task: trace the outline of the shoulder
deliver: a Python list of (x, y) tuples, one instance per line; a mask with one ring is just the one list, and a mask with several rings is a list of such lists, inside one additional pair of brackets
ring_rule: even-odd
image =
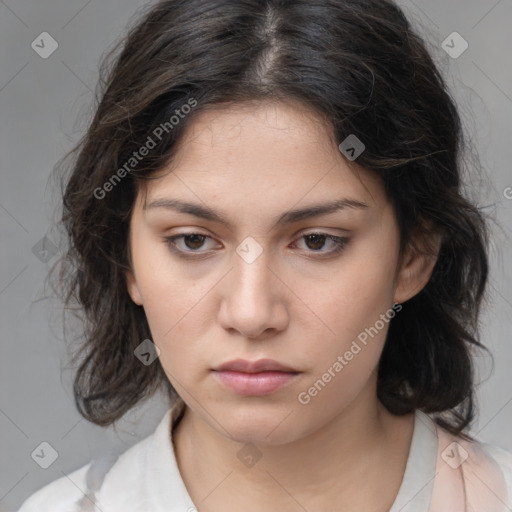
[(462, 469), (468, 469), (465, 473), (466, 480), (472, 477), (480, 477), (483, 481), (487, 477), (491, 478), (493, 481), (502, 483), (500, 487), (508, 492), (508, 496), (512, 498), (512, 453), (498, 446), (477, 440), (467, 441), (457, 438), (456, 441), (458, 443), (461, 454)]
[(86, 475), (92, 462), (89, 463), (76, 470), (71, 473), (51, 482), (37, 491), (24, 501), (18, 512), (74, 512), (74, 506), (80, 500), (83, 495), (81, 489), (86, 489)]
[(512, 496), (512, 452), (504, 449), (498, 446), (486, 443), (480, 443), (481, 449), (485, 451), (496, 463), (500, 469), (503, 474), (510, 495)]
[(453, 500), (453, 504), (465, 501), (470, 504), (473, 511), (498, 512), (509, 510), (512, 505), (512, 453), (497, 446), (477, 440), (467, 441), (437, 428), (439, 441), (436, 482), (437, 492), (445, 505)]
[[(169, 482), (174, 482), (174, 487), (178, 489), (178, 499), (180, 490), (186, 493), (180, 485), (179, 473), (175, 466), (174, 454), (169, 435), (170, 422), (179, 409), (172, 408), (165, 414), (154, 432), (122, 452), (120, 456), (108, 454), (93, 461), (69, 474), (50, 483), (29, 497), (17, 512), (78, 512), (84, 504), (84, 511), (94, 498), (97, 510), (112, 511), (145, 510), (156, 509), (147, 506), (154, 498), (154, 490), (161, 491), (174, 498), (173, 487), (169, 487)], [(159, 486), (153, 483), (155, 479), (159, 479)]]
[(137, 497), (137, 481), (140, 477), (140, 467), (143, 460), (147, 441), (143, 440), (125, 451), (120, 457), (110, 456), (104, 456), (94, 460), (69, 474), (62, 477), (44, 486), (29, 497), (22, 505), (18, 512), (77, 512), (81, 510), (81, 506), (95, 499), (98, 506), (102, 504), (104, 498), (114, 494), (119, 501), (119, 495)]
[(461, 466), (463, 473), (467, 498), (475, 507), (475, 511), (498, 512), (512, 509), (512, 453), (497, 446), (475, 440), (464, 445), (468, 453), (467, 459)]
[(144, 457), (147, 440), (144, 439), (127, 450), (120, 457), (104, 456), (92, 461), (78, 469), (44, 486), (29, 497), (22, 505), (18, 512), (74, 512), (81, 510), (80, 505), (87, 501), (91, 501), (90, 497), (94, 496), (100, 506), (106, 490), (108, 495), (114, 486), (117, 497), (121, 491), (126, 496), (132, 493), (137, 493), (137, 480), (140, 476), (139, 468)]
[(154, 436), (150, 435), (129, 448), (119, 456), (106, 455), (90, 462), (86, 465), (54, 481), (35, 492), (24, 502), (18, 512), (78, 512), (80, 505), (86, 501), (92, 501), (84, 495), (94, 496), (98, 507), (101, 507), (105, 500), (109, 503), (114, 499), (117, 505), (120, 501), (120, 495), (127, 503), (132, 504), (140, 498), (140, 471), (147, 456), (147, 449)]

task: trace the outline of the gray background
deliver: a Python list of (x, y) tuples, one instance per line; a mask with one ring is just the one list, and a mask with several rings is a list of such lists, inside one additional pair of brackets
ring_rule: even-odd
[[(66, 347), (62, 340), (60, 305), (44, 288), (45, 275), (55, 259), (45, 262), (34, 255), (33, 248), (45, 236), (59, 244), (53, 233), (58, 192), (47, 182), (53, 167), (83, 132), (98, 75), (100, 55), (117, 39), (138, 8), (148, 3), (141, 0), (9, 0), (0, 2), (0, 104), (1, 156), (0, 218), (1, 240), (0, 304), (2, 336), (0, 419), (0, 511), (14, 511), (33, 491), (87, 463), (94, 455), (106, 450), (122, 451), (152, 431), (167, 407), (159, 396), (133, 411), (115, 428), (102, 429), (82, 421), (74, 406), (72, 394), (72, 370), (67, 364)], [(400, 2), (412, 20), (428, 38), (432, 50), (462, 110), (465, 126), (480, 156), (485, 172), (471, 177), (472, 194), (499, 221), (493, 228), (491, 295), (484, 316), (483, 341), (495, 355), (495, 366), (487, 356), (478, 360), (480, 388), (477, 395), (480, 414), (473, 431), (480, 439), (512, 450), (512, 383), (510, 367), (512, 360), (512, 295), (510, 227), (512, 218), (512, 149), (512, 131), (511, 0), (411, 0)], [(37, 466), (30, 454), (45, 440), (58, 451), (58, 459), (46, 470)], [(470, 44), (468, 50), (455, 60), (442, 49), (441, 43), (455, 30)], [(60, 46), (48, 59), (42, 59), (30, 46), (42, 32), (49, 32)]]

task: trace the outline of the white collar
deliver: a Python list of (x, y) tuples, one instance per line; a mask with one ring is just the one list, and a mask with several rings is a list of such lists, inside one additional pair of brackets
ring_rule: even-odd
[(183, 481), (177, 463), (171, 436), (171, 425), (177, 415), (177, 408), (171, 408), (166, 413), (157, 427), (152, 437), (152, 441), (148, 449), (147, 472), (144, 476), (148, 493), (148, 499), (152, 501), (150, 510), (157, 512), (187, 512), (196, 510)]
[(413, 434), (405, 471), (403, 479), (396, 498), (389, 512), (428, 512), (433, 492), (434, 482), (436, 474), (436, 468), (438, 448), (438, 439), (436, 431), (436, 426), (432, 419), (421, 411), (416, 410)]

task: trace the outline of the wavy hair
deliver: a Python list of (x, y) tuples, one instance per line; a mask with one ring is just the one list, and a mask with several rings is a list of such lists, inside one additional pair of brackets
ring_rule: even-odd
[[(184, 129), (204, 110), (252, 100), (299, 101), (329, 120), (338, 143), (354, 133), (366, 146), (356, 163), (380, 175), (398, 218), (402, 250), (418, 231), (426, 240), (434, 232), (442, 235), (438, 259), (429, 282), (422, 291), (402, 305), (402, 311), (391, 322), (378, 369), (378, 398), (391, 413), (402, 415), (417, 409), (434, 414), (437, 423), (452, 433), (470, 438), (464, 431), (475, 415), (472, 350), (483, 346), (479, 340), (479, 312), (488, 276), (487, 222), (477, 206), (463, 195), (462, 176), (465, 144), (458, 111), (446, 85), (427, 48), (397, 5), (388, 0), (164, 0), (146, 7), (102, 61), (94, 111), (83, 138), (62, 160), (73, 159), (62, 177), (62, 223), (67, 239), (67, 249), (59, 263), (59, 286), (67, 309), (75, 302), (81, 312), (84, 339), (76, 356), (80, 361), (74, 380), (74, 398), (81, 414), (96, 425), (110, 425), (163, 384), (171, 400), (180, 400), (158, 361), (145, 367), (134, 356), (134, 349), (151, 334), (143, 308), (130, 300), (124, 272), (131, 268), (128, 245), (129, 221), (139, 185), (170, 163)], [(193, 100), (198, 104), (173, 127), (163, 131), (157, 145), (127, 173), (118, 171), (156, 131)], [(111, 182), (116, 171), (122, 178)]]

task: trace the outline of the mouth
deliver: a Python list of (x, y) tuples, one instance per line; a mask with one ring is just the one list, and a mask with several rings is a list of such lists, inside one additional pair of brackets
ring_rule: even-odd
[(300, 372), (290, 367), (269, 359), (263, 359), (252, 362), (240, 359), (237, 359), (223, 364), (213, 369), (214, 375), (223, 385), (241, 395), (248, 396), (256, 396), (267, 395), (277, 391), (296, 379)]

